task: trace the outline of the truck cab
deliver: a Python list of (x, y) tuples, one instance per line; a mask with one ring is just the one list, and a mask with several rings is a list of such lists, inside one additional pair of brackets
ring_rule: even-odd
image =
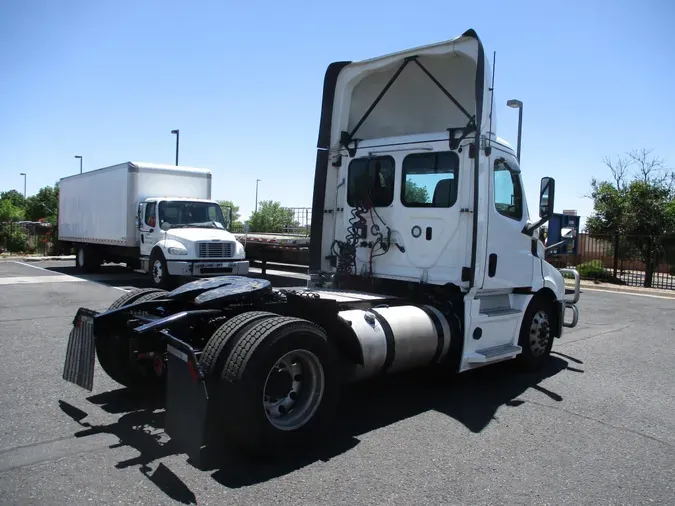
[[(551, 343), (536, 352), (526, 340), (542, 334), (542, 325), (560, 338), (563, 327), (577, 324), (578, 274), (567, 272), (577, 280), (572, 299), (566, 297), (564, 274), (545, 261), (545, 247), (539, 239), (539, 228), (553, 215), (555, 182), (551, 177), (542, 178), (537, 212), (531, 216), (523, 186), (521, 169), (513, 148), (495, 134), (497, 121), (493, 101), (492, 73), (480, 40), (472, 29), (456, 39), (359, 62), (335, 62), (327, 68), (318, 143), (312, 222), (309, 287), (319, 289), (324, 287), (392, 294), (418, 294), (450, 305), (464, 337), (458, 367), (465, 370), (525, 354), (548, 353)], [(566, 308), (572, 311), (572, 321), (565, 322)]]
[(141, 269), (150, 274), (155, 285), (164, 288), (170, 286), (177, 277), (204, 277), (228, 275), (248, 275), (249, 263), (246, 259), (244, 247), (228, 230), (229, 226), (219, 204), (211, 200), (188, 198), (151, 197), (143, 200), (138, 206), (137, 225), (139, 234)]

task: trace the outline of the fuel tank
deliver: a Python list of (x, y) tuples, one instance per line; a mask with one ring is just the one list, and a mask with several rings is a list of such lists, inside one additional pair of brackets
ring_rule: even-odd
[(346, 381), (357, 381), (383, 374), (426, 366), (442, 361), (448, 353), (452, 336), (449, 323), (444, 315), (434, 307), (425, 305), (407, 305), (390, 307), (377, 307), (369, 309), (352, 309), (339, 312), (339, 316), (348, 322), (360, 345), (363, 358), (363, 365), (356, 365), (348, 371)]

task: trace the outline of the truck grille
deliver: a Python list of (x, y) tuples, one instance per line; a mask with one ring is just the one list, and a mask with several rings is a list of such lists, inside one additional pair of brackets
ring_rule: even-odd
[(198, 245), (198, 256), (201, 258), (228, 258), (233, 256), (234, 243), (230, 242), (200, 242)]

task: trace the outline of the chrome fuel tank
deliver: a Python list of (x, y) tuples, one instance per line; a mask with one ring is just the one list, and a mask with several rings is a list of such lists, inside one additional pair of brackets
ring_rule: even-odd
[(360, 344), (364, 363), (356, 366), (348, 374), (347, 381), (357, 381), (385, 373), (395, 372), (429, 365), (440, 362), (446, 355), (450, 347), (451, 335), (450, 326), (445, 316), (434, 307), (423, 305), (401, 306), (346, 310), (339, 312), (339, 316), (349, 323)]

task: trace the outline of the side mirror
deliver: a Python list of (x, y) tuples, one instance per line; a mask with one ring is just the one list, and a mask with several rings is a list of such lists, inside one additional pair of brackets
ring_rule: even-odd
[(539, 218), (548, 218), (553, 214), (554, 206), (555, 184), (555, 179), (548, 177), (541, 178), (540, 190), (539, 211)]
[(171, 228), (171, 224), (167, 222), (163, 222), (160, 227), (161, 229), (162, 230), (166, 232)]

